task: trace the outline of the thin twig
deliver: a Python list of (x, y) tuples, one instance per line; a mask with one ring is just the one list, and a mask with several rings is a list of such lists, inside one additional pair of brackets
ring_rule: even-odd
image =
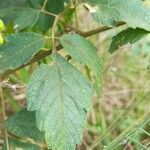
[(55, 45), (55, 30), (60, 16), (59, 16), (55, 17), (55, 18), (52, 29), (52, 52), (56, 53), (57, 51)]
[(42, 12), (44, 10), (48, 0), (45, 0), (42, 8)]
[(79, 24), (77, 12), (77, 7), (76, 3), (77, 5), (77, 0), (74, 0), (73, 2), (75, 14), (75, 19), (77, 28), (79, 29)]
[[(67, 27), (75, 31), (77, 32), (75, 33), (79, 33), (79, 34), (83, 32), (81, 31), (77, 28), (71, 26), (66, 23), (62, 20), (61, 20), (60, 16), (58, 20), (58, 21), (62, 23)], [(47, 11), (43, 10), (40, 10), (40, 12), (42, 12), (50, 16), (57, 17), (59, 15), (52, 13), (51, 13)]]
[[(1, 86), (0, 89), (0, 96), (2, 108), (3, 122), (7, 119), (6, 113), (5, 110), (5, 104), (4, 99), (3, 90)], [(9, 145), (8, 134), (6, 129), (4, 128), (5, 139), (6, 143), (6, 149), (9, 150), (10, 150)]]
[(39, 11), (42, 12), (50, 16), (56, 17), (57, 15), (53, 13), (47, 12), (49, 11), (41, 10)]
[[(85, 31), (82, 35), (81, 33), (81, 36), (86, 37), (88, 37), (96, 34), (99, 33), (112, 29), (114, 27), (110, 27), (104, 26), (102, 27), (100, 27), (96, 29), (86, 32)], [(118, 27), (126, 24), (123, 22), (121, 22), (117, 24), (116, 27)]]
[(41, 12), (42, 12), (48, 15), (56, 17), (57, 15), (53, 13), (46, 11), (45, 8), (48, 1), (49, 0), (45, 0), (42, 8), (40, 11)]
[(21, 86), (17, 84), (11, 84), (10, 85), (9, 80), (4, 80), (0, 82), (0, 88), (4, 88), (3, 87), (11, 89), (15, 91), (18, 89), (23, 88), (26, 86)]

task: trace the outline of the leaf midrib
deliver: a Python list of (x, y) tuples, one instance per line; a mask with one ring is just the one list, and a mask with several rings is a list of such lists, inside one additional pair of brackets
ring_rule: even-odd
[[(65, 131), (64, 122), (65, 118), (64, 114), (65, 116), (64, 111), (64, 101), (63, 88), (63, 84), (62, 86), (63, 82), (61, 78), (61, 73), (59, 65), (56, 59), (55, 62), (56, 68), (57, 72), (56, 70), (57, 74), (57, 78), (58, 82), (57, 81), (58, 85), (58, 89), (59, 88), (58, 92), (60, 93), (59, 96), (60, 94), (61, 106), (62, 118), (61, 123), (62, 121), (62, 131), (63, 129), (62, 133), (63, 143), (60, 144), (64, 144), (65, 142)], [(65, 149), (64, 145), (63, 146)]]

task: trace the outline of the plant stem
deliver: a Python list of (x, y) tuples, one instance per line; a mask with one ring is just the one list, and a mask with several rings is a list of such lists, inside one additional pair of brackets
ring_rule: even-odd
[(56, 17), (57, 15), (44, 10), (40, 10), (40, 12), (42, 12), (50, 16), (52, 16)]
[[(85, 31), (82, 35), (81, 33), (81, 36), (86, 37), (88, 37), (99, 33), (104, 32), (108, 30), (113, 29), (113, 27), (110, 27), (104, 26), (99, 28), (86, 32)], [(118, 27), (126, 24), (123, 22), (121, 22), (117, 24), (116, 27)]]
[[(5, 110), (5, 104), (4, 99), (3, 90), (1, 86), (0, 89), (0, 96), (2, 108), (3, 122), (7, 119), (6, 113)], [(9, 150), (10, 150), (9, 145), (8, 134), (6, 129), (4, 128), (5, 139), (6, 143), (6, 149)]]
[(58, 21), (60, 16), (56, 16), (53, 24), (52, 31), (52, 52), (55, 53), (57, 52), (55, 45), (55, 32)]
[(45, 11), (46, 3), (47, 5), (48, 0), (45, 0), (42, 8), (40, 11), (41, 12), (42, 12), (48, 15), (56, 17), (58, 15), (48, 12), (49, 11)]
[[(58, 21), (59, 21), (65, 25), (67, 27), (75, 31), (77, 31), (75, 32), (81, 34), (82, 32), (77, 28), (73, 27), (69, 25), (63, 21), (62, 21), (60, 17), (59, 17)], [(55, 14), (54, 14), (44, 10), (40, 10), (40, 12), (44, 13), (50, 16), (57, 17), (59, 15)]]
[(73, 2), (75, 14), (75, 18), (77, 29), (79, 29), (79, 23), (77, 13), (77, 7), (76, 3), (77, 5), (77, 0), (74, 0)]
[(44, 10), (48, 0), (45, 0), (42, 8), (42, 12)]

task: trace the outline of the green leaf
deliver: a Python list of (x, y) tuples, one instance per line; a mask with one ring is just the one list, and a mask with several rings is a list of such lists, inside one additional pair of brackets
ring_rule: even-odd
[(33, 33), (23, 32), (25, 33), (20, 33), (9, 35), (5, 38), (6, 42), (5, 44), (1, 45), (0, 46), (0, 73), (2, 73), (7, 70), (11, 69), (15, 69), (23, 64), (25, 64), (30, 60), (31, 60), (34, 55), (35, 54), (42, 48), (44, 47), (45, 41), (45, 37), (39, 34)]
[(21, 7), (26, 5), (26, 0), (0, 0), (0, 9), (3, 8), (17, 7)]
[(67, 35), (63, 35), (60, 39), (61, 44), (62, 44), (65, 49), (71, 56), (73, 58), (77, 61), (78, 61), (83, 64), (86, 65), (90, 66), (95, 72), (98, 80), (97, 82), (99, 87), (97, 92), (99, 93), (101, 91), (99, 91), (101, 87), (102, 81), (101, 82), (102, 76), (102, 64), (98, 56), (96, 51), (97, 51), (95, 46), (90, 42), (84, 38), (76, 34), (69, 34)]
[(46, 65), (41, 65), (33, 74), (29, 83), (27, 87), (27, 102), (28, 110), (32, 111), (36, 111), (36, 120), (37, 125), (41, 131), (45, 131), (45, 137), (48, 147), (54, 150), (71, 150), (75, 149), (76, 145), (81, 143), (82, 137), (82, 131), (85, 126), (86, 122), (86, 117), (87, 111), (91, 111), (92, 101), (92, 95), (93, 91), (90, 84), (79, 71), (62, 57), (59, 55), (54, 56), (54, 63), (52, 66)]
[(41, 4), (42, 0), (26, 0), (29, 5), (30, 6), (34, 8), (38, 8), (39, 6), (43, 6)]
[[(49, 12), (54, 14), (58, 14), (62, 12), (64, 9), (64, 0), (48, 0), (46, 6), (45, 5), (45, 10)], [(43, 13), (40, 13), (39, 20), (38, 18), (38, 23), (37, 23), (40, 28), (43, 32), (45, 32), (51, 27), (52, 27), (54, 21), (54, 17)], [(42, 0), (27, 0), (27, 1), (31, 7), (36, 8), (34, 9), (42, 8), (43, 6), (44, 1)]]
[(16, 10), (21, 9), (19, 8), (26, 7), (27, 5), (26, 0), (0, 0), (0, 18), (4, 20), (6, 22), (10, 22), (14, 20), (16, 15)]
[(17, 30), (21, 30), (28, 27), (33, 27), (37, 21), (40, 13), (40, 11), (35, 9), (29, 8), (23, 8), (25, 9), (20, 9), (22, 10), (18, 11), (16, 18), (14, 22), (14, 25)]
[(88, 0), (90, 4), (93, 4), (95, 12), (92, 13), (93, 17), (97, 22), (110, 26), (114, 26), (116, 23), (116, 21), (123, 21), (133, 28), (134, 28), (138, 27), (146, 30), (150, 30), (150, 9), (145, 7), (142, 0), (103, 0)]
[(109, 51), (112, 53), (118, 49), (120, 49), (118, 48), (128, 43), (132, 44), (139, 40), (145, 36), (149, 34), (149, 32), (145, 30), (138, 28), (136, 29), (128, 28), (124, 30), (119, 33), (115, 36), (114, 36), (111, 44), (110, 47)]
[[(9, 139), (9, 145), (11, 149), (12, 150), (40, 150), (42, 149), (38, 146), (34, 144), (27, 143), (19, 141), (20, 140), (13, 139)], [(6, 146), (6, 143), (4, 143), (2, 147), (2, 150), (8, 150)]]
[(40, 132), (36, 125), (35, 118), (35, 114), (34, 112), (30, 112), (25, 109), (24, 109), (20, 111), (11, 117), (6, 120), (5, 122), (5, 126), (7, 130), (11, 133), (20, 137), (26, 138), (30, 138), (36, 140), (43, 140), (44, 138), (44, 134)]

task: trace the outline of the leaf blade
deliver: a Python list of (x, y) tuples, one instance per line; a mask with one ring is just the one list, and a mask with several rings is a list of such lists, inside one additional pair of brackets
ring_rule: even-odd
[(63, 35), (60, 39), (61, 44), (62, 44), (65, 49), (71, 56), (73, 58), (80, 63), (88, 66), (92, 69), (93, 69), (96, 75), (97, 83), (97, 88), (96, 90), (99, 96), (100, 90), (101, 92), (102, 80), (102, 63), (96, 52), (97, 50), (95, 46), (90, 42), (84, 38), (76, 34), (69, 34), (67, 35)]
[(86, 122), (86, 112), (91, 109), (92, 89), (90, 84), (82, 75), (79, 71), (70, 64), (63, 58), (58, 55), (54, 58), (55, 62), (51, 67), (47, 65), (43, 65), (38, 69), (35, 72), (32, 77), (27, 89), (28, 105), (28, 110), (32, 111), (36, 111), (36, 116), (37, 124), (40, 130), (45, 132), (45, 137), (49, 148), (56, 150), (66, 149), (67, 150), (71, 149), (75, 149), (75, 146), (81, 142), (82, 134), (81, 134)]
[(115, 36), (114, 36), (110, 46), (109, 51), (112, 53), (116, 51), (120, 47), (128, 43), (132, 44), (139, 40), (145, 36), (149, 34), (149, 32), (145, 30), (138, 28), (134, 29), (130, 28), (128, 28), (124, 30), (119, 33)]
[(11, 22), (15, 19), (16, 13), (16, 9), (24, 7), (28, 6), (27, 5), (26, 0), (1, 0), (0, 3), (0, 18), (4, 20), (6, 24), (6, 22)]
[(23, 8), (25, 9), (20, 9), (22, 10), (18, 11), (16, 18), (14, 22), (14, 28), (18, 30), (20, 30), (24, 29), (28, 27), (33, 27), (37, 21), (40, 13), (40, 11), (35, 9), (29, 8)]
[(7, 130), (11, 133), (20, 137), (29, 138), (36, 140), (41, 140), (45, 139), (42, 137), (44, 137), (43, 133), (40, 132), (36, 125), (35, 120), (35, 113), (33, 112), (29, 112), (25, 109), (22, 110), (18, 112), (14, 115), (6, 120), (5, 122), (5, 126)]
[(88, 2), (94, 6), (96, 6), (96, 9), (94, 13), (92, 13), (93, 18), (98, 22), (109, 26), (115, 26), (117, 21), (123, 21), (127, 23), (130, 27), (134, 28), (138, 27), (149, 31), (150, 29), (150, 9), (145, 7), (142, 1), (140, 0), (131, 0), (133, 1), (128, 0), (124, 1), (124, 0), (103, 0), (97, 1), (99, 0), (88, 0)]
[[(10, 148), (14, 148), (12, 149), (16, 148), (14, 149), (28, 150), (41, 150), (41, 148), (37, 145), (29, 143), (27, 143), (14, 139), (9, 139), (9, 144)], [(7, 147), (5, 142), (2, 147), (2, 150), (7, 150)]]
[(39, 34), (28, 32), (22, 32), (24, 33), (20, 33), (9, 35), (5, 38), (6, 43), (2, 45), (0, 45), (0, 73), (2, 73), (7, 70), (12, 70), (26, 63), (30, 60), (31, 60), (35, 53), (37, 53), (40, 49), (44, 47), (45, 43), (45, 37)]

